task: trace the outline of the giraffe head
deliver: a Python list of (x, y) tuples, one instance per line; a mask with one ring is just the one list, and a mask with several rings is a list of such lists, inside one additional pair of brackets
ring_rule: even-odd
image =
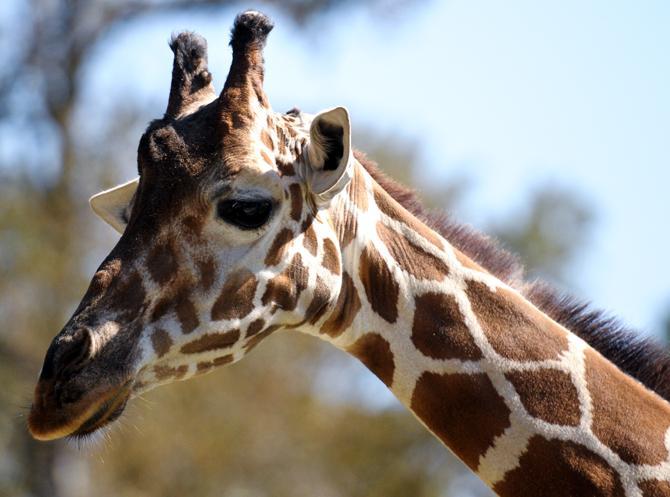
[(48, 348), (28, 421), (32, 435), (42, 440), (90, 434), (120, 416), (129, 398), (156, 385), (187, 378), (237, 360), (273, 331), (284, 328), (310, 327), (334, 308), (343, 279), (336, 234), (328, 217), (329, 202), (346, 186), (352, 174), (349, 117), (341, 107), (311, 117), (292, 110), (285, 114), (273, 113), (263, 89), (263, 46), (273, 24), (264, 14), (248, 11), (236, 17), (231, 40), (233, 55), (230, 71), (221, 94), (216, 96), (207, 64), (206, 40), (189, 32), (173, 37), (174, 64), (168, 106), (163, 118), (151, 122), (138, 147), (139, 178), (91, 197), (92, 209), (123, 235), (100, 266), (77, 310)]

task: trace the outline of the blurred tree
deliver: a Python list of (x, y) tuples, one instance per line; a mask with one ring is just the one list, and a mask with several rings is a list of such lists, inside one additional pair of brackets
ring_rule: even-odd
[(435, 171), (437, 165), (424, 164), (421, 157), (419, 145), (409, 139), (391, 135), (379, 135), (370, 130), (355, 129), (353, 139), (355, 146), (366, 152), (367, 156), (381, 166), (385, 173), (401, 183), (415, 188), (425, 206), (445, 211), (450, 211), (459, 204), (472, 186), (471, 178), (463, 175), (450, 178), (448, 183), (437, 184), (430, 180), (426, 170)]
[(526, 267), (529, 277), (541, 277), (553, 282), (567, 285), (566, 281), (567, 271), (574, 260), (575, 255), (580, 253), (588, 242), (588, 237), (593, 221), (593, 212), (585, 200), (573, 192), (564, 188), (547, 185), (535, 190), (518, 214), (510, 215), (503, 221), (495, 220), (491, 233), (499, 238), (507, 248), (520, 255)]
[[(223, 0), (19, 0), (4, 4), (0, 38), (5, 63), (0, 68), (0, 321), (3, 325), (0, 336), (0, 444), (0, 496), (157, 495), (306, 496), (317, 492), (322, 496), (443, 496), (453, 478), (465, 470), (407, 412), (393, 408), (380, 410), (314, 396), (314, 379), (322, 364), (338, 364), (338, 374), (355, 379), (367, 374), (356, 362), (310, 338), (291, 333), (272, 339), (242, 363), (207, 377), (147, 394), (148, 405), (136, 401), (104, 447), (80, 452), (63, 442), (36, 443), (27, 435), (22, 414), (47, 345), (83, 293), (92, 266), (111, 245), (111, 232), (100, 225), (92, 226), (84, 200), (104, 175), (131, 161), (143, 123), (153, 117), (140, 108), (119, 104), (105, 129), (105, 140), (90, 142), (77, 115), (88, 80), (86, 63), (107, 33), (134, 18), (183, 9), (212, 9), (233, 4)], [(533, 268), (562, 274), (589, 223), (574, 223), (574, 229), (542, 230), (557, 207), (577, 205), (571, 194), (547, 192), (552, 202), (535, 202), (524, 221), (515, 216), (513, 226), (503, 222), (500, 234), (510, 233), (508, 243), (522, 253), (530, 245)], [(365, 133), (356, 142), (396, 178), (415, 184), (421, 176), (415, 143)], [(283, 9), (300, 22), (350, 2), (333, 0), (277, 1), (266, 2)], [(420, 186), (434, 206), (452, 207), (469, 185), (460, 181), (443, 188)], [(389, 4), (381, 0), (367, 0), (370, 5)]]
[(663, 338), (664, 336), (665, 343), (670, 344), (670, 305), (661, 320), (661, 327), (660, 331)]

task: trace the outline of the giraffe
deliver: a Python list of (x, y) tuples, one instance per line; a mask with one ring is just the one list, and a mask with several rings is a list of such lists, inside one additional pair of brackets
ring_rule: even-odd
[(207, 41), (193, 33), (181, 33), (169, 43), (175, 56), (166, 114), (149, 125), (138, 146), (138, 178), (91, 197), (91, 207), (122, 236), (100, 266), (78, 308), (48, 348), (35, 392), (27, 427), (37, 440), (87, 436), (119, 418), (130, 398), (159, 385), (190, 378), (238, 360), (277, 330), (297, 330), (319, 337), (356, 357), (384, 382), (417, 419), (500, 496), (670, 496), (670, 390), (667, 381), (670, 362), (664, 352), (638, 339), (576, 301), (562, 298), (543, 285), (524, 281), (519, 264), (485, 237), (454, 223), (426, 216), (413, 194), (383, 175), (370, 161), (352, 149), (350, 117), (342, 106), (312, 116), (295, 109), (284, 114), (273, 112), (263, 88), (263, 48), (273, 23), (260, 12), (246, 11), (236, 17), (231, 36), (232, 64), (222, 91), (217, 96), (207, 64)]

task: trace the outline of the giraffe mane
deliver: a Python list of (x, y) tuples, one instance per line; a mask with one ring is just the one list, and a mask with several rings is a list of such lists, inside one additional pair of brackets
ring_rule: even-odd
[(498, 241), (468, 225), (457, 222), (445, 212), (427, 210), (414, 191), (383, 173), (376, 164), (359, 151), (355, 151), (355, 157), (379, 185), (402, 206), (432, 229), (439, 233), (456, 248), (468, 256), (489, 272), (518, 291), (551, 318), (584, 340), (628, 375), (636, 379), (665, 399), (670, 401), (670, 353), (652, 338), (643, 336), (605, 311), (594, 308), (588, 303), (560, 291), (542, 280), (528, 281), (524, 278), (524, 268), (518, 256), (504, 249)]

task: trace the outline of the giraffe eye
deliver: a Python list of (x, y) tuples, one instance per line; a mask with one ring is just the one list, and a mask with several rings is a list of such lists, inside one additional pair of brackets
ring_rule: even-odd
[(225, 221), (242, 229), (254, 229), (258, 228), (267, 222), (272, 210), (272, 202), (268, 200), (236, 200), (224, 200), (220, 202), (217, 207), (218, 216)]

